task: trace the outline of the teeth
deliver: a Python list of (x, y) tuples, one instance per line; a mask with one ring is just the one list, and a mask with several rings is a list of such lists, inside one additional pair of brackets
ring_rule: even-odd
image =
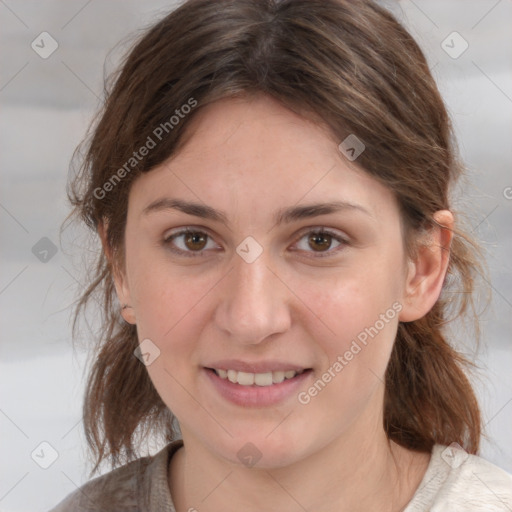
[(275, 383), (280, 383), (284, 381), (285, 377), (285, 372), (283, 371), (274, 371), (276, 372), (272, 372), (272, 382)]
[(286, 379), (290, 379), (303, 372), (297, 372), (293, 370), (285, 371), (279, 371), (260, 373), (239, 372), (234, 370), (214, 369), (214, 370), (219, 377), (223, 379), (227, 379), (233, 383), (245, 386), (257, 385), (258, 386), (269, 386), (283, 382)]
[(241, 385), (250, 386), (248, 385), (253, 385), (255, 381), (255, 374), (251, 373), (243, 372), (238, 372), (237, 377), (237, 382)]
[(268, 373), (264, 373), (254, 374), (254, 383), (259, 386), (268, 386), (272, 385), (273, 381), (272, 372), (266, 372)]

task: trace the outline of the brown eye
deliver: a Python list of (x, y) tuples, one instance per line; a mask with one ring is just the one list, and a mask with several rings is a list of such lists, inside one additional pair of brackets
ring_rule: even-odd
[(164, 239), (163, 244), (172, 252), (181, 256), (205, 256), (208, 249), (218, 249), (218, 247), (213, 241), (211, 237), (206, 233), (202, 231), (186, 228), (171, 234)]
[(191, 250), (202, 250), (206, 245), (208, 236), (203, 233), (199, 232), (189, 232), (184, 235), (184, 242), (187, 248)]
[(311, 248), (315, 251), (323, 251), (327, 249), (331, 246), (332, 240), (333, 237), (331, 235), (322, 233), (314, 233), (309, 236), (308, 242)]
[(335, 255), (349, 245), (349, 241), (341, 234), (337, 232), (331, 232), (326, 229), (318, 229), (316, 230), (310, 230), (300, 237), (299, 241), (295, 244), (295, 248), (307, 254), (311, 257), (311, 253), (316, 253), (315, 257), (329, 257)]

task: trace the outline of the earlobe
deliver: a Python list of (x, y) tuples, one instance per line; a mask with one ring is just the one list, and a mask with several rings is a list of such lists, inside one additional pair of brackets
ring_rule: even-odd
[(434, 215), (434, 224), (425, 236), (419, 241), (414, 261), (409, 261), (408, 273), (405, 284), (403, 306), (399, 319), (403, 322), (410, 322), (423, 317), (430, 311), (439, 298), (449, 262), (451, 239), (452, 241), (454, 220), (452, 213), (447, 210), (439, 210)]
[(125, 274), (113, 257), (113, 252), (107, 238), (107, 226), (106, 221), (99, 223), (97, 228), (101, 241), (104, 253), (109, 263), (113, 278), (117, 296), (120, 303), (120, 312), (124, 320), (128, 323), (135, 325), (136, 322), (134, 310), (131, 306), (131, 298), (129, 288)]

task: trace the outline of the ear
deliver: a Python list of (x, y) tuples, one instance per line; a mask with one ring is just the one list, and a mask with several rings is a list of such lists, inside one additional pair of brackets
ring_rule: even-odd
[[(108, 260), (115, 286), (117, 296), (121, 306), (121, 314), (126, 322), (132, 324), (136, 324), (135, 313), (131, 305), (132, 304), (128, 282), (125, 274), (124, 269), (120, 268), (119, 263), (116, 259), (107, 238), (107, 233), (108, 225), (106, 220), (99, 222), (97, 228), (101, 241), (105, 256)], [(130, 307), (123, 308), (124, 305), (128, 305)]]
[(434, 226), (426, 234), (424, 240), (420, 240), (414, 260), (409, 261), (409, 267), (405, 285), (405, 291), (403, 299), (403, 308), (398, 319), (403, 322), (410, 322), (423, 317), (430, 311), (438, 299), (441, 292), (449, 261), (450, 253), (450, 247), (453, 235), (454, 218), (451, 212), (447, 210), (439, 210), (433, 216), (435, 222)]

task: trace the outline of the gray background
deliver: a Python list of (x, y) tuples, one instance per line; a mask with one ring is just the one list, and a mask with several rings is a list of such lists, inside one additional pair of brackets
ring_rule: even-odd
[[(68, 211), (64, 192), (71, 153), (82, 137), (102, 94), (104, 61), (109, 51), (129, 34), (135, 34), (173, 6), (171, 1), (28, 1), (0, 0), (1, 45), (0, 66), (0, 166), (1, 172), (0, 211), (1, 247), (0, 300), (1, 324), (0, 399), (0, 510), (5, 511), (45, 511), (86, 480), (90, 466), (86, 464), (84, 439), (80, 425), (85, 351), (72, 351), (70, 339), (71, 303), (84, 278), (81, 258), (85, 251), (77, 229), (67, 229), (59, 246), (59, 228)], [(470, 176), (458, 205), (466, 210), (473, 233), (483, 241), (487, 250), (494, 301), (483, 317), (484, 345), (475, 360), (482, 369), (476, 382), (489, 438), (483, 442), (481, 456), (512, 472), (511, 426), (512, 422), (512, 352), (510, 346), (512, 304), (510, 215), (512, 206), (512, 177), (509, 169), (512, 162), (512, 38), (511, 34), (512, 4), (511, 0), (418, 0), (386, 3), (411, 31), (425, 51), (453, 119)], [(48, 59), (42, 59), (30, 45), (45, 30), (58, 42), (58, 48)], [(456, 60), (443, 51), (442, 41), (456, 30), (470, 45)], [(31, 250), (44, 236), (58, 247), (58, 252), (45, 263)], [(107, 68), (111, 70), (124, 46), (120, 46), (109, 56)], [(457, 52), (462, 42), (452, 38), (446, 41)], [(47, 470), (40, 467), (52, 461), (52, 448), (58, 457)]]

